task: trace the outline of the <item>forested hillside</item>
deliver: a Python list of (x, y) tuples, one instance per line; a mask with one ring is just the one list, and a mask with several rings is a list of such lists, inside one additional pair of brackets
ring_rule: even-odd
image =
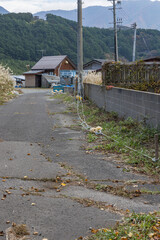
[[(15, 73), (21, 73), (27, 70), (27, 65), (32, 66), (35, 62), (41, 58), (41, 52), (38, 50), (45, 50), (44, 55), (60, 55), (58, 54), (68, 55), (76, 64), (76, 55), (77, 47), (76, 49), (77, 36), (76, 32), (77, 26), (76, 22), (68, 20), (49, 14), (47, 16), (47, 20), (35, 20), (31, 13), (18, 13), (20, 14), (10, 13), (12, 14), (0, 15), (0, 62), (4, 64), (8, 64)], [(113, 51), (113, 31), (106, 29), (90, 28), (84, 27), (84, 63), (94, 58), (105, 58), (106, 54), (112, 55)], [(138, 52), (137, 57), (139, 58), (149, 56), (152, 54), (156, 55), (160, 54), (160, 32), (156, 30), (143, 30), (139, 29), (137, 35), (137, 48)], [(133, 59), (132, 58), (133, 30), (121, 31), (118, 32), (119, 46), (119, 55), (129, 60)]]

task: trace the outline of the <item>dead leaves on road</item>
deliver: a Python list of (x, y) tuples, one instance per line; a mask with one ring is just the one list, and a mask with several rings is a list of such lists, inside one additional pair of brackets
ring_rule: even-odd
[(4, 232), (2, 231), (0, 231), (0, 236), (4, 236)]

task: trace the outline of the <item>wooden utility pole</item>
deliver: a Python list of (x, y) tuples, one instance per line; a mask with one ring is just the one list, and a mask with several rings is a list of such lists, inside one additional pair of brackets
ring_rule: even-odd
[(114, 53), (116, 63), (118, 60), (118, 45), (117, 30), (117, 23), (118, 23), (122, 23), (122, 19), (120, 19), (120, 21), (121, 22), (117, 21), (116, 16), (116, 9), (121, 9), (122, 8), (117, 8), (116, 5), (116, 4), (119, 5), (121, 4), (121, 1), (119, 0), (108, 0), (108, 1), (112, 2), (113, 6), (113, 7), (108, 10), (112, 10), (113, 12), (113, 17), (114, 33)]
[(79, 80), (78, 92), (82, 97), (83, 95), (83, 37), (82, 20), (82, 0), (78, 0), (78, 23), (77, 40), (77, 59), (78, 75), (78, 82)]

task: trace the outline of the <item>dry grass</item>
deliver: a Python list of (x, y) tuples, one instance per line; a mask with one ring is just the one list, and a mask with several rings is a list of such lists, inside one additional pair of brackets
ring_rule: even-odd
[(13, 230), (16, 236), (18, 237), (22, 237), (27, 235), (31, 235), (30, 234), (26, 225), (22, 224), (21, 225), (17, 225), (13, 227)]
[(84, 83), (94, 84), (98, 85), (102, 85), (102, 73), (90, 72), (84, 77)]
[(7, 101), (11, 98), (13, 97), (13, 81), (10, 74), (11, 74), (10, 69), (8, 68), (3, 67), (5, 66), (0, 65), (0, 104), (2, 104)]

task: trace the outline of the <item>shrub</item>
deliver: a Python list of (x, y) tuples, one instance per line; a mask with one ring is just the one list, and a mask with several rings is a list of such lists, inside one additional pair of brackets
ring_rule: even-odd
[(84, 83), (96, 84), (97, 85), (102, 85), (102, 74), (100, 73), (93, 72), (89, 72), (84, 78)]
[(3, 67), (5, 66), (0, 65), (0, 103), (2, 103), (10, 99), (13, 95), (13, 81), (11, 75), (10, 69), (8, 68)]

